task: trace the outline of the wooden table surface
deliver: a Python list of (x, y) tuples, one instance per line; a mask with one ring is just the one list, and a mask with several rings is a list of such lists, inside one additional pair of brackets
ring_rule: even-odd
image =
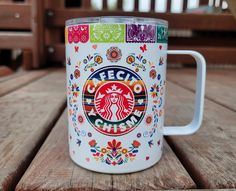
[[(34, 191), (55, 190), (170, 190), (223, 189), (236, 190), (236, 73), (236, 69), (226, 70), (207, 70), (207, 77), (205, 107), (203, 124), (201, 128), (196, 134), (189, 136), (173, 136), (165, 137), (164, 148), (164, 153), (160, 162), (148, 169), (140, 172), (123, 175), (111, 175), (92, 172), (82, 168), (73, 163), (69, 157), (67, 139), (67, 119), (65, 85), (65, 69), (51, 69), (46, 70), (27, 72), (20, 74), (13, 75), (9, 78), (0, 79), (0, 190)], [(194, 105), (195, 69), (169, 69), (167, 77), (167, 96), (165, 125), (182, 125), (190, 122), (193, 114)]]

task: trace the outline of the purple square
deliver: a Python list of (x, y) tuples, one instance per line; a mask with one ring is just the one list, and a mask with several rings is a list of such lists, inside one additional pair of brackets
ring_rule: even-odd
[(128, 24), (130, 25), (126, 25), (126, 42), (131, 42), (150, 43), (155, 43), (156, 39), (156, 27), (154, 25), (150, 25), (134, 24)]

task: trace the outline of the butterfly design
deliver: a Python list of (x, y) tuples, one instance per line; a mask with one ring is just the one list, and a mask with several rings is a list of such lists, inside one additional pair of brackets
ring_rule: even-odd
[(79, 51), (79, 47), (77, 46), (74, 47), (75, 52), (78, 52)]
[(70, 65), (71, 65), (71, 60), (69, 56), (67, 59), (67, 64)]
[(140, 50), (144, 53), (146, 50), (147, 52), (147, 47), (145, 43), (143, 46), (140, 46)]
[(163, 65), (164, 63), (164, 58), (162, 57), (160, 57), (159, 61), (159, 65)]

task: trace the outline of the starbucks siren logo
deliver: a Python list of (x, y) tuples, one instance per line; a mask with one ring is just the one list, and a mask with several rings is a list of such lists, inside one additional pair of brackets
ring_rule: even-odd
[(83, 93), (83, 106), (85, 114), (88, 120), (95, 129), (100, 132), (107, 135), (113, 136), (117, 136), (125, 134), (132, 131), (142, 120), (146, 110), (147, 100), (147, 95), (146, 88), (141, 78), (135, 73), (131, 70), (125, 67), (109, 66), (110, 67), (105, 67), (98, 70), (89, 76), (84, 86)]

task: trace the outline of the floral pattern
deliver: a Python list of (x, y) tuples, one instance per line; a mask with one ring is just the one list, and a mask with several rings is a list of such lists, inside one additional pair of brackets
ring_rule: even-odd
[(156, 40), (155, 33), (156, 35), (156, 29), (154, 25), (151, 25), (131, 24), (126, 26), (126, 42), (145, 42), (154, 43)]
[(138, 152), (138, 148), (139, 148), (141, 144), (139, 141), (135, 140), (134, 140), (129, 148), (125, 148), (123, 147), (121, 142), (114, 139), (113, 140), (108, 142), (106, 147), (100, 147), (95, 139), (89, 141), (90, 149), (91, 153), (93, 153), (93, 156), (96, 161), (100, 161), (109, 165), (114, 165), (112, 166), (121, 165), (128, 162), (128, 161), (132, 161), (135, 159), (136, 155)]
[(80, 42), (85, 43), (89, 40), (89, 25), (74, 25), (76, 26), (72, 26), (68, 27), (68, 31), (67, 33), (68, 37), (68, 41), (71, 45), (71, 43), (76, 43)]
[(168, 41), (168, 28), (164, 26), (158, 25), (157, 28), (157, 43), (167, 43)]
[(130, 65), (134, 66), (135, 67), (135, 71), (137, 72), (141, 69), (142, 71), (146, 71), (146, 65), (147, 61), (141, 54), (137, 55), (134, 53), (130, 53), (128, 57), (126, 58), (126, 62)]
[(92, 72), (94, 71), (94, 67), (96, 67), (98, 65), (103, 63), (103, 59), (101, 55), (97, 53), (94, 53), (94, 55), (90, 55), (90, 54), (83, 59), (83, 64), (85, 64), (84, 71), (88, 71), (90, 68), (91, 73)]
[(159, 89), (159, 85), (155, 83), (155, 84), (152, 85), (150, 91), (150, 95), (151, 93), (152, 98), (158, 98)]
[(107, 59), (112, 62), (116, 62), (120, 60), (122, 56), (122, 54), (121, 50), (117, 47), (111, 47), (107, 50), (106, 55)]
[(90, 25), (90, 27), (91, 32), (90, 35), (90, 41), (94, 43), (115, 43), (124, 42), (125, 40), (125, 25), (123, 24), (94, 24)]

